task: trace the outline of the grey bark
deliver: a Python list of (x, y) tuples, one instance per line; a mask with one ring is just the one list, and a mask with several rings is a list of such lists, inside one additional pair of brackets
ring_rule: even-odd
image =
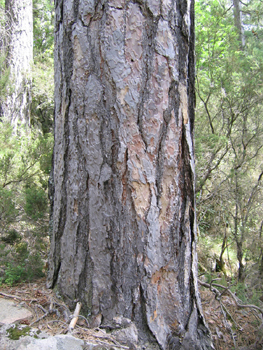
[(31, 81), (31, 69), (33, 61), (33, 21), (32, 0), (5, 0), (6, 25), (8, 29), (8, 42), (7, 65), (10, 69), (10, 87), (7, 98), (3, 106), (4, 115), (12, 124), (16, 128), (17, 124), (29, 124), (30, 122)]
[(239, 40), (241, 44), (242, 47), (246, 46), (245, 45), (245, 41), (244, 32), (242, 24), (242, 13), (240, 7), (240, 1), (238, 0), (233, 0), (234, 17), (234, 21), (236, 29), (237, 29), (239, 36)]
[(105, 327), (114, 328), (113, 318), (119, 315), (132, 320), (138, 329), (140, 342), (152, 342), (151, 349), (156, 345), (162, 349), (213, 349), (209, 333), (202, 315), (197, 283), (196, 232), (195, 216), (193, 130), (194, 118), (194, 32), (193, 1), (143, 1), (101, 0), (57, 1), (55, 3), (56, 12), (55, 45), (55, 129), (54, 170), (51, 189), (52, 205), (52, 229), (47, 287), (56, 287), (73, 308), (75, 300), (80, 300), (92, 321)]

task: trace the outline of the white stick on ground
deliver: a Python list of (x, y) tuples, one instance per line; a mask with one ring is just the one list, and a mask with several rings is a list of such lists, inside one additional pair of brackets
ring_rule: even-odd
[(78, 318), (81, 308), (82, 304), (79, 302), (78, 302), (75, 309), (72, 320), (71, 321), (69, 325), (68, 330), (70, 332), (72, 332), (76, 325)]

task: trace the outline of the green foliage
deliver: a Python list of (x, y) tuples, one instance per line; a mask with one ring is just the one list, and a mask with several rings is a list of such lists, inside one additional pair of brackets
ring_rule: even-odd
[(42, 136), (32, 132), (30, 135), (21, 132), (20, 138), (12, 134), (12, 129), (8, 123), (2, 122), (0, 125), (1, 128), (0, 139), (0, 212), (1, 218), (0, 229), (6, 231), (11, 224), (16, 222), (20, 216), (20, 218), (27, 216), (34, 221), (44, 218), (48, 211), (47, 194), (48, 180), (51, 164), (51, 157), (53, 145), (53, 137), (49, 134)]
[(0, 208), (1, 222), (0, 227), (7, 224), (15, 221), (17, 216), (19, 216), (24, 210), (26, 214), (31, 215), (34, 202), (31, 196), (35, 197), (36, 215), (43, 218), (44, 210), (47, 210), (47, 188), (49, 175), (51, 166), (51, 157), (53, 145), (53, 137), (50, 133), (43, 136), (32, 131), (29, 135), (21, 130), (20, 138), (12, 133), (12, 128), (6, 121), (0, 124), (1, 131), (0, 136), (0, 194), (1, 192)]
[(53, 58), (54, 40), (54, 7), (53, 3), (49, 0), (33, 0), (33, 19), (34, 41), (34, 56), (41, 60), (41, 59), (45, 61), (48, 58)]
[[(53, 146), (53, 137), (52, 133), (54, 104), (53, 99), (54, 84), (53, 80), (53, 33), (54, 5), (48, 0), (43, 1), (33, 0), (34, 56), (31, 110), (31, 129), (27, 130), (20, 125), (15, 133), (11, 125), (5, 120), (0, 120), (0, 252), (1, 282), (11, 285), (18, 282), (30, 281), (43, 276), (43, 260), (47, 254), (49, 220), (48, 213), (49, 209), (47, 192), (48, 188), (48, 180), (51, 168), (51, 157)], [(0, 106), (6, 97), (6, 93), (10, 90), (9, 71), (6, 66), (6, 56), (8, 40), (8, 28), (5, 24), (4, 7), (4, 1), (0, 1)]]
[(54, 103), (53, 99), (54, 91), (54, 75), (53, 58), (47, 58), (46, 60), (38, 61), (35, 64), (33, 68), (32, 100), (31, 109), (31, 124), (34, 126), (40, 126), (42, 130), (43, 134), (51, 132), (53, 127), (53, 119)]
[(246, 303), (248, 302), (247, 295), (247, 286), (242, 282), (238, 282), (237, 284), (231, 287), (231, 291), (235, 294), (236, 294), (239, 299), (244, 303)]
[(5, 271), (5, 277), (3, 280), (3, 282), (10, 286), (19, 282), (25, 281), (27, 276), (26, 273), (24, 266), (9, 264), (8, 263), (7, 268)]
[(14, 326), (7, 329), (7, 333), (9, 334), (9, 338), (12, 340), (19, 340), (20, 338), (20, 337), (29, 335), (30, 333), (31, 328), (28, 326), (14, 325)]
[(31, 125), (42, 129), (43, 134), (50, 133), (53, 127), (53, 117), (54, 103), (53, 99), (54, 91), (54, 65), (53, 61), (54, 39), (54, 4), (48, 0), (41, 1), (39, 0), (33, 0), (33, 18), (34, 40), (34, 56), (33, 75), (32, 92), (31, 115)]
[(0, 96), (2, 101), (3, 99), (3, 98), (6, 94), (7, 88), (9, 83), (10, 69), (6, 67), (5, 63), (6, 57), (6, 55), (2, 52), (0, 50)]
[[(39, 253), (38, 252), (30, 253), (28, 245), (26, 242), (22, 242), (15, 245), (15, 250), (13, 250), (11, 256), (5, 254), (5, 258), (4, 263), (5, 264), (4, 271), (4, 275), (1, 282), (9, 285), (13, 285), (17, 283), (26, 282), (31, 282), (35, 280), (44, 276), (43, 269), (44, 267), (44, 263)], [(3, 257), (0, 251), (0, 257), (3, 258)]]
[(2, 0), (0, 3), (0, 105), (3, 101), (6, 94), (7, 88), (9, 84), (10, 69), (6, 66), (6, 60), (7, 52), (6, 43), (8, 35), (6, 31), (5, 22), (4, 2)]
[(28, 216), (30, 218), (35, 221), (44, 218), (47, 212), (48, 204), (47, 200), (46, 191), (42, 188), (38, 186), (34, 185), (36, 186), (26, 188), (25, 191), (25, 212)]
[(0, 227), (2, 230), (6, 227), (8, 227), (11, 223), (15, 221), (19, 213), (19, 209), (16, 206), (16, 198), (12, 190), (11, 189), (1, 188), (0, 186), (0, 216), (1, 220), (0, 223)]
[(21, 236), (15, 229), (10, 229), (12, 230), (8, 231), (7, 235), (1, 238), (2, 241), (8, 244), (13, 245), (18, 241), (20, 241), (22, 237)]
[(43, 136), (34, 130), (29, 134), (21, 128), (19, 136), (15, 135), (10, 125), (5, 122), (1, 122), (0, 125), (1, 130), (0, 135), (0, 214), (1, 218), (0, 225), (0, 240), (6, 244), (0, 246), (0, 267), (5, 272), (1, 282), (11, 285), (19, 282), (30, 281), (43, 276), (43, 258), (45, 258), (47, 246), (48, 222), (48, 200), (47, 195), (48, 181), (51, 165), (51, 157), (53, 145), (53, 137), (50, 133)]
[[(234, 246), (241, 271), (245, 263), (244, 257), (257, 261), (256, 254), (262, 253), (262, 241), (257, 238), (261, 223), (261, 212), (263, 196), (261, 180), (263, 153), (263, 125), (262, 121), (263, 111), (263, 87), (260, 83), (263, 79), (263, 62), (262, 57), (263, 41), (259, 39), (259, 35), (263, 35), (262, 21), (259, 17), (255, 23), (255, 10), (261, 13), (263, 6), (258, 2), (249, 3), (245, 8), (245, 47), (241, 47), (238, 34), (235, 27), (232, 9), (228, 1), (200, 0), (196, 2), (196, 70), (197, 74), (196, 83), (197, 101), (195, 129), (196, 161), (197, 182), (196, 180), (198, 220), (199, 228), (202, 235), (210, 239), (226, 239), (227, 245), (233, 252)], [(253, 246), (256, 238), (258, 243), (256, 250)]]

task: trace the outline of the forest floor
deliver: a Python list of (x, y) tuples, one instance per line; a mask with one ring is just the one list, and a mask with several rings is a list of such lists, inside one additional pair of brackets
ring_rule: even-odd
[[(229, 294), (221, 295), (220, 299), (216, 299), (214, 294), (210, 289), (200, 286), (200, 291), (205, 319), (208, 324), (212, 334), (214, 345), (216, 350), (229, 350), (233, 349), (252, 350), (263, 350), (263, 329), (258, 326), (262, 323), (259, 311), (250, 307), (242, 308), (237, 307), (235, 300)], [(27, 319), (23, 319), (18, 323), (32, 326), (51, 335), (63, 334), (67, 333), (72, 314), (59, 296), (53, 291), (46, 288), (44, 278), (35, 283), (25, 283), (10, 287), (1, 285), (0, 290), (0, 298), (11, 299), (22, 305), (26, 306), (33, 314), (33, 318)], [(111, 335), (101, 328), (97, 328), (93, 329), (89, 328), (88, 322), (82, 315), (78, 320), (77, 324), (72, 332), (75, 337), (100, 344), (107, 344), (118, 345), (117, 340)]]
[(216, 350), (228, 350), (232, 349), (253, 350), (263, 350), (263, 340), (262, 317), (259, 311), (251, 307), (241, 308), (237, 306), (235, 300), (229, 295), (223, 295), (220, 300), (217, 299), (212, 291), (201, 286), (200, 291), (204, 316), (212, 334), (214, 345)]

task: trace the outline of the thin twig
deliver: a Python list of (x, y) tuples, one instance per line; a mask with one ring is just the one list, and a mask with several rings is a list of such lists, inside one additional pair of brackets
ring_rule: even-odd
[(226, 313), (223, 307), (223, 305), (221, 301), (220, 300), (220, 305), (222, 313), (224, 317), (224, 319), (225, 327), (230, 330), (231, 336), (233, 340), (235, 350), (236, 349), (237, 349), (235, 338), (231, 327), (228, 324), (226, 318)]
[(66, 322), (59, 320), (49, 320), (51, 321), (46, 321), (47, 324), (52, 323), (61, 323), (67, 327), (68, 326)]
[(226, 313), (229, 317), (234, 323), (237, 329), (242, 330), (242, 327), (238, 324), (230, 313), (227, 309), (226, 307), (222, 302), (221, 300), (220, 303), (225, 311)]
[(48, 313), (48, 311), (43, 307), (39, 304), (36, 305), (36, 306), (41, 309), (44, 313)]
[(45, 318), (45, 317), (49, 315), (49, 312), (46, 313), (42, 316), (38, 318), (38, 319), (34, 321), (29, 325), (30, 327), (34, 324)]
[(89, 322), (88, 321), (84, 316), (80, 315), (77, 317), (84, 319), (86, 323), (88, 326), (89, 328)]

